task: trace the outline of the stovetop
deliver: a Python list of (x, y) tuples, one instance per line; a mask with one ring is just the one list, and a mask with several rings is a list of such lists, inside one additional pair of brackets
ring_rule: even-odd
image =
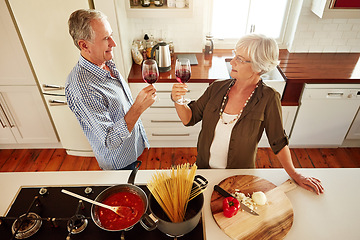
[[(89, 240), (96, 239), (120, 239), (122, 232), (111, 232), (100, 229), (91, 219), (91, 204), (86, 202), (80, 203), (78, 199), (67, 195), (61, 192), (62, 188), (83, 196), (93, 199), (105, 189), (110, 186), (50, 186), (48, 187), (21, 187), (5, 218), (0, 218), (0, 235), (2, 240), (15, 239), (11, 229), (14, 221), (22, 215), (28, 212), (36, 213), (43, 220), (40, 229), (33, 235), (25, 239), (34, 240), (39, 240), (46, 239), (57, 240), (74, 239), (72, 240), (83, 239)], [(152, 231), (147, 231), (138, 223), (130, 230), (123, 233), (126, 240), (137, 239), (145, 239), (149, 240), (153, 239), (162, 240), (160, 239), (168, 240), (173, 238), (168, 236), (156, 229)], [(69, 234), (68, 227), (68, 221), (77, 213), (88, 221), (86, 228), (81, 232), (74, 234)], [(195, 239), (200, 240), (205, 238), (202, 219), (198, 224), (194, 230), (178, 239), (181, 240)], [(149, 195), (149, 192), (145, 185), (140, 185), (141, 188)], [(84, 192), (91, 190), (88, 195)]]

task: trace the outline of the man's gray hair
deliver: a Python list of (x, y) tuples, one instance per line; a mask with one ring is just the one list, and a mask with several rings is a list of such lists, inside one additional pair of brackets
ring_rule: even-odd
[(247, 52), (249, 57), (252, 65), (252, 69), (256, 72), (260, 72), (260, 75), (270, 71), (275, 68), (278, 64), (279, 50), (277, 43), (274, 39), (261, 34), (250, 34), (244, 36), (240, 38), (236, 45), (235, 49), (243, 48)]
[(94, 32), (91, 26), (91, 21), (95, 19), (107, 19), (106, 14), (105, 16), (102, 12), (92, 9), (81, 9), (72, 13), (69, 18), (68, 23), (69, 28), (69, 32), (73, 40), (76, 47), (81, 50), (80, 45), (79, 47), (78, 42), (79, 40), (83, 40), (92, 41), (94, 37)]

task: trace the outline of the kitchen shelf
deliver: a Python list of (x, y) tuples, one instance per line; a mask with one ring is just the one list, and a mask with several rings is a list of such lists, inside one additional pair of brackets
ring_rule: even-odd
[(142, 7), (141, 5), (137, 6), (132, 6), (130, 5), (130, 1), (127, 1), (126, 8), (127, 17), (134, 18), (175, 18), (173, 17), (181, 18), (185, 18), (192, 17), (193, 15), (193, 0), (189, 0), (187, 6), (184, 8), (170, 8), (165, 5), (158, 7), (151, 5), (148, 7)]

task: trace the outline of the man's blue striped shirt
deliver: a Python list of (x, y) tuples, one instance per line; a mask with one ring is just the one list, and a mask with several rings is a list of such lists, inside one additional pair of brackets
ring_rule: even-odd
[(68, 76), (65, 89), (68, 105), (77, 118), (93, 150), (100, 167), (106, 170), (123, 168), (137, 160), (143, 151), (146, 145), (149, 145), (144, 128), (140, 119), (136, 123), (132, 131), (129, 133), (124, 117), (129, 110), (133, 102), (130, 90), (128, 85), (117, 70), (113, 61), (106, 62), (114, 77), (111, 76), (110, 72), (99, 67), (80, 56), (79, 61)]

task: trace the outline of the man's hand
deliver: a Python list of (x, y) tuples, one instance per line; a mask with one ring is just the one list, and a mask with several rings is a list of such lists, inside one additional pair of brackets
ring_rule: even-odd
[(141, 90), (137, 96), (132, 106), (127, 113), (124, 118), (128, 128), (129, 132), (131, 132), (134, 127), (135, 123), (136, 123), (142, 113), (155, 102), (156, 96), (156, 90), (154, 86), (153, 85), (149, 85)]
[(137, 96), (133, 105), (135, 108), (139, 109), (140, 113), (140, 115), (149, 107), (155, 102), (156, 96), (156, 91), (155, 87), (151, 84), (148, 84), (150, 85), (146, 87), (141, 90)]

